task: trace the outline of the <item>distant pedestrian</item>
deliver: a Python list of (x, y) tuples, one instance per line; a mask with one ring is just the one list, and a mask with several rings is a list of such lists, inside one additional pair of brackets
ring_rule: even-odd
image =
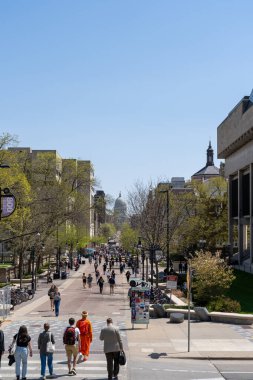
[(104, 280), (102, 276), (101, 275), (97, 282), (98, 286), (99, 284), (100, 294), (104, 293), (103, 292)]
[(130, 278), (131, 274), (129, 270), (128, 270), (125, 275), (126, 275), (127, 283), (129, 283)]
[(92, 330), (92, 326), (91, 322), (87, 319), (88, 315), (88, 311), (83, 311), (82, 314), (82, 319), (78, 320), (75, 326), (79, 329), (80, 333), (80, 345), (79, 352), (81, 352), (83, 356), (80, 360), (78, 358), (78, 363), (87, 360), (90, 352), (90, 346), (92, 342), (93, 336)]
[(95, 271), (96, 280), (97, 282), (100, 276), (100, 273), (98, 269)]
[(1, 328), (2, 325), (2, 321), (0, 321), (0, 368), (1, 366), (1, 358), (4, 353), (5, 349), (4, 338), (4, 334)]
[(114, 279), (115, 281), (116, 275), (116, 274), (114, 270), (112, 270), (111, 277), (115, 278)]
[(83, 288), (86, 288), (87, 278), (85, 274), (86, 273), (83, 273), (82, 278)]
[(114, 326), (111, 318), (107, 318), (107, 326), (102, 329), (100, 335), (100, 340), (104, 341), (104, 354), (105, 352), (107, 362), (108, 380), (112, 380), (113, 376), (115, 380), (116, 380), (119, 372), (119, 359), (120, 353), (123, 349), (123, 345), (121, 337), (118, 328)]
[(115, 280), (112, 276), (109, 278), (110, 291), (110, 295), (114, 294)]
[(124, 266), (121, 262), (120, 267), (120, 273), (122, 274), (124, 270)]
[(109, 268), (106, 272), (106, 274), (108, 282), (109, 282), (109, 280), (111, 276), (111, 274)]
[(46, 364), (48, 365), (48, 369), (49, 371), (50, 377), (54, 377), (53, 370), (53, 352), (48, 352), (47, 349), (47, 343), (51, 341), (53, 345), (54, 343), (55, 345), (54, 335), (49, 331), (51, 326), (47, 323), (45, 323), (44, 326), (44, 330), (43, 332), (39, 334), (38, 341), (38, 348), (40, 352), (41, 368), (41, 378), (42, 380), (46, 380), (46, 374), (45, 376), (46, 370)]
[(103, 274), (105, 275), (106, 274), (106, 270), (107, 266), (105, 262), (103, 265)]
[[(75, 322), (75, 318), (69, 318), (69, 324), (67, 328), (65, 330), (63, 336), (63, 344), (65, 344), (65, 349), (67, 357), (67, 361), (69, 373), (67, 374), (72, 375), (76, 375), (76, 368), (77, 356), (79, 351), (80, 339), (80, 333), (79, 328), (78, 328), (74, 326)], [(71, 365), (72, 357), (73, 355), (73, 366), (71, 370)]]
[(51, 285), (48, 291), (48, 297), (49, 295), (50, 303), (51, 311), (54, 311), (54, 303), (55, 289), (57, 288), (55, 284), (51, 284)]
[(16, 341), (16, 349), (14, 354), (15, 360), (15, 365), (16, 379), (19, 380), (21, 379), (20, 374), (21, 376), (21, 363), (22, 365), (22, 380), (26, 380), (27, 368), (28, 348), (29, 350), (30, 357), (32, 357), (31, 337), (30, 337), (28, 333), (27, 328), (25, 325), (21, 325), (19, 329), (18, 333), (14, 335), (13, 340), (10, 347), (13, 347)]
[(91, 288), (92, 288), (92, 284), (93, 278), (90, 273), (87, 278), (88, 287)]
[(57, 317), (59, 316), (59, 312), (61, 299), (60, 293), (57, 287), (55, 289), (54, 302), (55, 316)]

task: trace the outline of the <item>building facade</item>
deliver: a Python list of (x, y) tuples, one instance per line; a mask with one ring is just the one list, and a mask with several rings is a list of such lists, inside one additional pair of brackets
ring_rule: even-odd
[(219, 125), (217, 130), (218, 152), (218, 158), (225, 159), (225, 176), (228, 180), (229, 212), (229, 237), (230, 251), (232, 254), (235, 241), (238, 248), (238, 252), (237, 257), (239, 264), (247, 260), (251, 266), (253, 259), (253, 106), (253, 97), (244, 96), (236, 106), (231, 111), (223, 122)]

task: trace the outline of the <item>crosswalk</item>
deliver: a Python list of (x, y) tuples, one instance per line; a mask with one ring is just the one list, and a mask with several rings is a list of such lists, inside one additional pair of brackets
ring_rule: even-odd
[[(63, 332), (66, 326), (66, 320), (57, 319), (53, 319), (49, 321), (56, 343), (56, 349), (53, 361), (54, 373), (62, 380), (72, 377), (76, 379), (87, 380), (92, 379), (103, 380), (107, 380), (108, 377), (105, 356), (103, 352), (103, 345), (99, 338), (99, 334), (104, 324), (104, 320), (99, 318), (90, 317), (93, 327), (93, 339), (89, 359), (84, 363), (77, 364), (77, 375), (73, 376), (69, 376), (68, 373), (66, 354), (62, 340)], [(28, 361), (27, 380), (38, 380), (40, 377), (40, 359), (39, 352), (37, 348), (37, 341), (39, 333), (43, 330), (44, 321), (39, 319), (25, 319), (21, 323), (27, 326), (29, 334), (30, 335), (33, 349), (33, 358), (28, 357)], [(15, 362), (11, 367), (8, 366), (7, 351), (2, 358), (2, 366), (0, 369), (0, 380), (15, 379)], [(20, 325), (20, 321), (16, 321), (5, 326), (3, 330), (4, 331), (6, 344), (5, 345), (7, 350), (12, 340), (13, 335), (17, 332)], [(117, 326), (124, 331), (121, 332), (124, 347), (127, 347), (126, 335), (124, 329), (126, 324), (122, 321), (119, 321)], [(119, 369), (121, 370), (119, 380), (127, 380), (127, 366), (123, 366)]]
[[(55, 353), (54, 356), (53, 363), (54, 373), (56, 374), (56, 378), (59, 378), (63, 380), (72, 377), (75, 379), (88, 380), (90, 379), (105, 380), (108, 378), (106, 362), (105, 358), (101, 355), (96, 355), (99, 356), (96, 360), (92, 359), (80, 364), (76, 366), (77, 374), (74, 376), (68, 376), (67, 362), (63, 359), (63, 355), (60, 353)], [(28, 358), (28, 362), (27, 377), (28, 380), (38, 380), (40, 377), (40, 363), (39, 354), (35, 354), (32, 358)], [(2, 359), (2, 365), (0, 371), (0, 380), (15, 379), (15, 362), (10, 368), (8, 365), (8, 360)], [(125, 366), (120, 368), (119, 380), (127, 380), (127, 367)], [(49, 379), (49, 373), (47, 372), (46, 374)]]

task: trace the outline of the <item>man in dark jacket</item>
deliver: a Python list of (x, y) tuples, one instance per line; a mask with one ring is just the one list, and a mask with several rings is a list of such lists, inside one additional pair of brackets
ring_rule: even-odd
[(4, 334), (2, 330), (1, 331), (2, 321), (0, 321), (0, 368), (1, 366), (1, 358), (4, 353), (5, 349), (4, 344)]
[(41, 378), (42, 380), (46, 379), (45, 373), (46, 371), (46, 365), (47, 363), (48, 367), (51, 378), (54, 376), (53, 371), (53, 353), (51, 352), (47, 352), (47, 343), (51, 341), (54, 345), (56, 343), (55, 342), (53, 334), (49, 331), (50, 327), (49, 323), (45, 323), (44, 326), (44, 330), (43, 332), (39, 334), (38, 341), (38, 348), (40, 352), (41, 366)]
[(107, 326), (101, 330), (100, 336), (100, 340), (104, 340), (104, 352), (106, 356), (107, 362), (108, 380), (113, 380), (111, 378), (118, 379), (119, 367), (119, 359), (120, 353), (123, 349), (123, 346), (120, 334), (118, 328), (114, 326), (111, 318), (107, 318)]

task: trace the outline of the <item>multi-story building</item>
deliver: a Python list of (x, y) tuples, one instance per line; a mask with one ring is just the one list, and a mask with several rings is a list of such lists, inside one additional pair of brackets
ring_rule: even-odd
[(99, 231), (101, 224), (105, 223), (106, 219), (106, 205), (105, 194), (103, 190), (97, 190), (94, 196), (94, 221), (95, 235), (97, 235)]
[[(78, 222), (82, 228), (85, 235), (90, 237), (94, 236), (93, 196), (92, 189), (94, 175), (94, 171), (91, 162), (87, 160), (63, 159), (56, 150), (33, 150), (28, 147), (7, 148), (9, 151), (16, 154), (25, 154), (27, 159), (29, 162), (29, 176), (31, 181), (45, 181), (48, 183), (55, 181), (60, 182), (68, 177), (72, 182), (70, 185), (72, 189), (78, 191), (83, 194), (85, 201), (85, 209)], [(72, 203), (70, 198), (70, 202), (68, 206)]]
[(228, 180), (229, 208), (229, 236), (230, 252), (232, 253), (236, 240), (238, 247), (238, 260), (240, 264), (247, 259), (251, 265), (253, 261), (253, 106), (253, 91), (251, 96), (244, 96), (237, 105), (233, 108), (225, 119), (218, 127), (217, 133), (218, 137), (218, 158), (225, 159), (225, 175)]

